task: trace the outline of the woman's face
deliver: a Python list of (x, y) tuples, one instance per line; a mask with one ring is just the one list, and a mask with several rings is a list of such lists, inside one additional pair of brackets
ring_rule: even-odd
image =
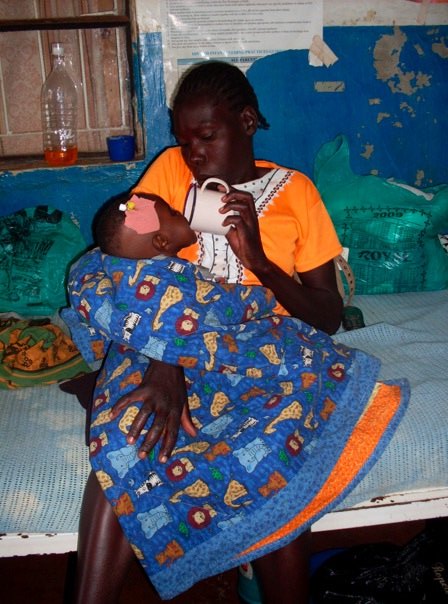
[(173, 115), (173, 122), (174, 132), (181, 149), (184, 160), (200, 185), (209, 177), (221, 178), (230, 184), (237, 184), (255, 178), (255, 167), (252, 148), (252, 136), (256, 130), (257, 118), (255, 111), (249, 106), (240, 112), (230, 111), (225, 103), (215, 105), (210, 99), (203, 95), (189, 101), (185, 101), (177, 107)]

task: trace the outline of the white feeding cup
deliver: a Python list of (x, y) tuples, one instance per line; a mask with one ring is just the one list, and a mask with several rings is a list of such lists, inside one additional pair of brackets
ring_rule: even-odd
[(222, 214), (218, 211), (223, 205), (222, 198), (223, 192), (208, 188), (209, 184), (219, 184), (224, 187), (227, 194), (230, 190), (229, 185), (224, 181), (218, 178), (211, 177), (204, 181), (201, 187), (197, 183), (193, 183), (190, 187), (187, 194), (184, 207), (184, 214), (193, 230), (220, 235), (225, 235), (231, 227), (222, 225), (222, 223), (231, 212), (227, 214)]

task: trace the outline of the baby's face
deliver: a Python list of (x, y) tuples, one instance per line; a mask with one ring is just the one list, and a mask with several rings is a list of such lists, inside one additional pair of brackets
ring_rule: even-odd
[(174, 248), (178, 251), (183, 248), (195, 243), (197, 237), (195, 233), (191, 228), (185, 216), (178, 211), (171, 208), (163, 199), (158, 198), (156, 202), (156, 209), (160, 223), (160, 231), (166, 234)]

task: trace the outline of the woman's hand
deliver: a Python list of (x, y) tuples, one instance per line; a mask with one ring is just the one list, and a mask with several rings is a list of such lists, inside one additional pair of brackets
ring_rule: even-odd
[[(268, 263), (266, 256), (263, 249), (259, 228), (258, 219), (253, 198), (250, 193), (240, 191), (233, 189), (228, 193), (222, 196), (223, 205), (220, 212), (227, 215), (223, 223), (225, 225), (231, 225), (235, 228), (230, 229), (226, 236), (233, 251), (245, 268), (255, 273)], [(238, 214), (233, 215), (228, 213), (235, 210)]]
[(126, 406), (139, 401), (143, 401), (141, 408), (134, 420), (128, 433), (127, 440), (128, 444), (134, 444), (144, 429), (148, 427), (149, 417), (153, 415), (152, 423), (147, 432), (139, 449), (139, 457), (144, 458), (154, 447), (162, 437), (159, 461), (165, 463), (169, 457), (176, 443), (180, 425), (191, 436), (196, 436), (196, 430), (192, 422), (188, 406), (183, 368), (152, 360), (143, 378), (141, 385), (131, 392), (121, 397), (111, 410), (112, 419), (116, 418)]

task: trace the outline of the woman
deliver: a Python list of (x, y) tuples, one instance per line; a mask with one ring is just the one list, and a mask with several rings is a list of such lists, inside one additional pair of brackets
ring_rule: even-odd
[[(341, 321), (342, 303), (337, 286), (334, 261), (341, 248), (330, 219), (313, 184), (301, 173), (279, 167), (270, 162), (255, 160), (252, 141), (257, 128), (268, 128), (266, 121), (260, 113), (256, 96), (248, 81), (238, 68), (223, 62), (208, 62), (194, 67), (182, 80), (175, 96), (172, 109), (173, 127), (179, 146), (165, 151), (149, 168), (134, 191), (158, 194), (175, 208), (182, 211), (187, 191), (193, 180), (200, 184), (208, 177), (218, 177), (232, 185), (231, 191), (223, 197), (223, 219), (234, 226), (225, 237), (199, 233), (197, 243), (179, 255), (207, 267), (218, 279), (249, 284), (259, 283), (272, 290), (278, 302), (277, 312), (294, 316), (329, 334), (335, 333)], [(95, 476), (91, 475), (86, 489), (79, 530), (77, 603), (87, 604), (116, 601), (133, 553), (122, 533), (111, 507), (104, 497)], [(192, 433), (193, 428), (187, 412), (185, 382), (182, 368), (153, 360), (140, 387), (120, 400), (115, 407), (116, 415), (133, 401), (144, 400), (143, 405), (129, 432), (128, 443), (135, 442), (144, 427), (150, 427), (139, 452), (145, 457), (161, 439), (159, 459), (167, 461), (175, 445), (181, 423), (188, 433)], [(254, 562), (266, 603), (286, 604), (308, 602), (308, 538), (307, 534)], [(224, 215), (234, 209), (238, 214)]]

